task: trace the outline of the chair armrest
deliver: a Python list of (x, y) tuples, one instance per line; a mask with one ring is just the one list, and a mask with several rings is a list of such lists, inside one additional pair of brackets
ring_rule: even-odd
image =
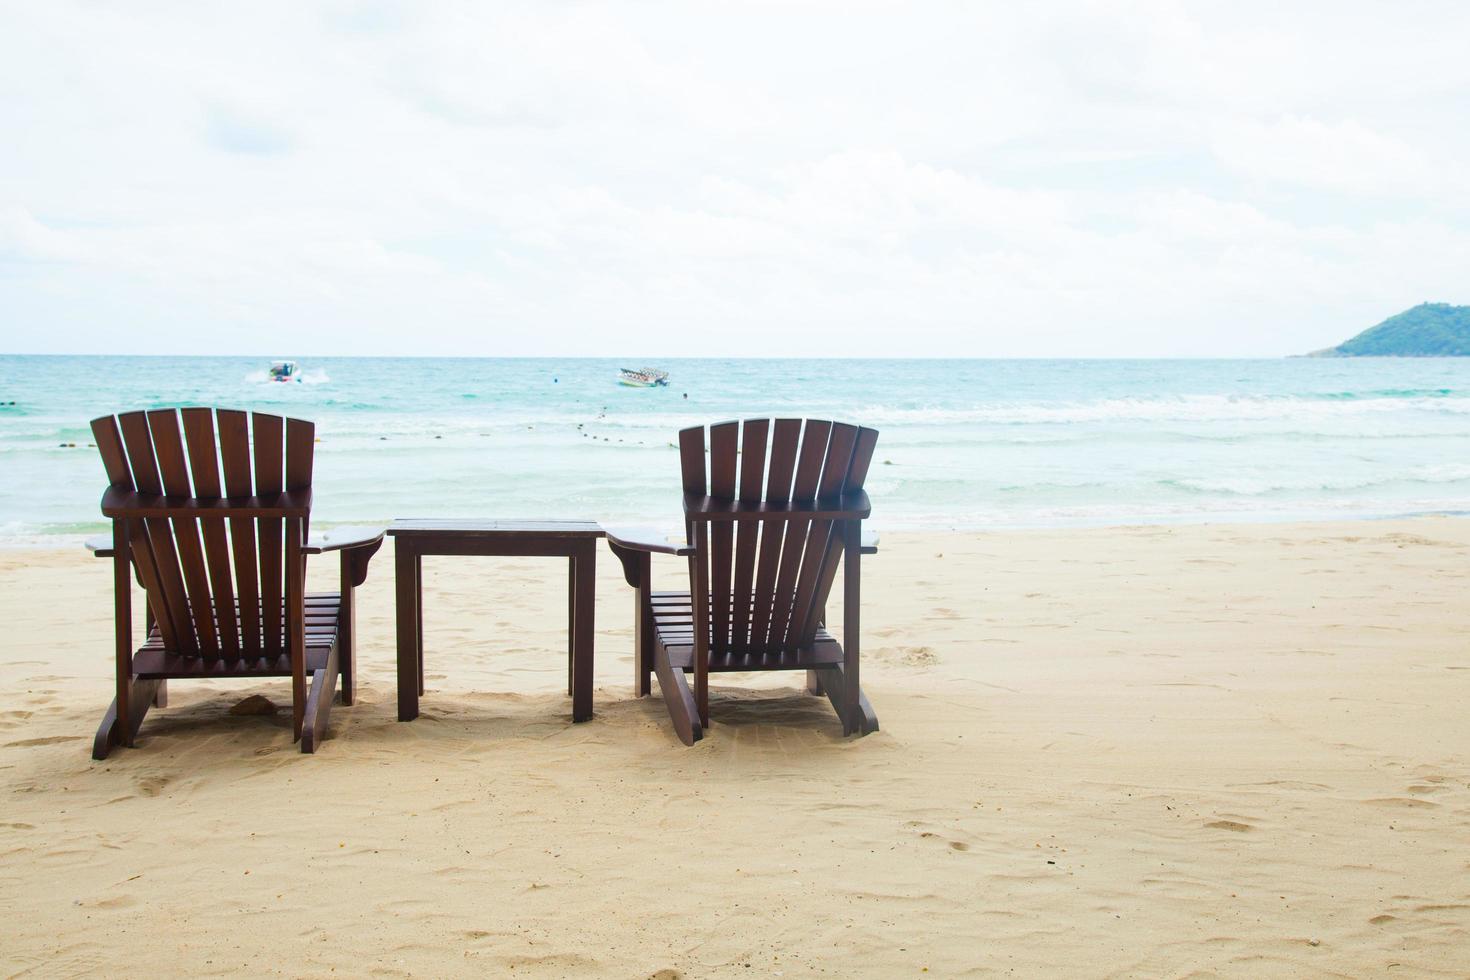
[(312, 534), (307, 544), (303, 549), (303, 553), (313, 555), (364, 547), (381, 543), (386, 529), (380, 526), (343, 526)]
[(92, 553), (93, 557), (102, 558), (109, 558), (114, 555), (112, 538), (110, 534), (89, 538), (84, 542), (84, 546)]
[(648, 528), (621, 528), (603, 527), (610, 545), (627, 550), (678, 556), (687, 556), (695, 553), (695, 549), (683, 540), (684, 534), (665, 532)]

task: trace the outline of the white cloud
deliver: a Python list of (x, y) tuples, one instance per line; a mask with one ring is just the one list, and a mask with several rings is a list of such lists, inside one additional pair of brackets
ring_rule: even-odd
[(13, 204), (0, 207), (0, 262), (19, 264), (68, 261), (76, 258), (76, 248), (67, 236), (41, 223), (23, 207)]
[(19, 136), (0, 158), (0, 315), (10, 350), (94, 350), (98, 323), (144, 325), (152, 351), (213, 349), (244, 329), (264, 347), (373, 353), (722, 353), (733, 334), (791, 353), (1005, 355), (1277, 354), (1322, 347), (1422, 298), (1459, 301), (1470, 244), (1470, 202), (1451, 177), (1470, 144), (1460, 123), (1470, 72), (1454, 39), (1467, 33), (1460, 6), (1425, 5), (1412, 18), (1372, 5), (1335, 5), (1331, 17), (1281, 5), (1076, 3), (1024, 8), (884, 4), (773, 6), (282, 4), (228, 8), (103, 8), (60, 1), (0, 13), (0, 127)]
[(269, 154), (285, 152), (291, 148), (295, 141), (293, 135), (268, 117), (256, 115), (222, 103), (213, 103), (205, 106), (205, 137), (208, 142), (220, 149), (230, 152), (252, 154)]
[(1350, 118), (1333, 124), (1310, 118), (1289, 116), (1272, 121), (1246, 119), (1225, 123), (1218, 128), (1213, 139), (1213, 150), (1225, 165), (1251, 178), (1283, 181), (1307, 187), (1368, 194), (1419, 194), (1440, 189), (1428, 156), (1405, 141), (1376, 131)]

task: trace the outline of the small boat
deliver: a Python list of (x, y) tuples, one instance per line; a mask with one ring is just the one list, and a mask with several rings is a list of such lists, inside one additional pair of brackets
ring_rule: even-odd
[(296, 363), (291, 361), (278, 361), (272, 363), (268, 372), (268, 376), (271, 381), (284, 383), (293, 381), (300, 383), (299, 371)]
[(620, 368), (619, 384), (624, 386), (642, 388), (664, 387), (668, 386), (668, 372), (653, 368), (645, 367), (640, 369)]

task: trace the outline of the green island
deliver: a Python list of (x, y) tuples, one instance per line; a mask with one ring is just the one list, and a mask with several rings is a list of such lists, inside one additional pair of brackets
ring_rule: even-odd
[(1347, 357), (1370, 356), (1427, 357), (1470, 355), (1470, 307), (1426, 302), (1391, 317), (1334, 347), (1309, 353), (1309, 357)]

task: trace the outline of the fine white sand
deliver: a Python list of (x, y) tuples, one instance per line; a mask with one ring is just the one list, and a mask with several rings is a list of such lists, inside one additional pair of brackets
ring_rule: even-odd
[[(334, 711), (330, 738), (315, 757), (290, 744), (289, 715), (232, 717), (228, 708), (252, 693), (289, 705), (288, 683), (173, 683), (169, 708), (149, 715), (138, 746), (93, 764), (88, 749), (112, 687), (109, 565), (77, 551), (0, 552), (0, 789), (0, 972), (6, 975), (264, 973), (738, 976), (871, 975), (1467, 975), (1470, 961), (1470, 521), (1414, 521), (892, 536), (865, 565), (864, 682), (884, 730), (844, 742), (826, 700), (801, 695), (798, 675), (716, 677), (712, 731), (692, 750), (674, 739), (660, 698), (631, 698), (631, 600), (610, 553), (600, 554), (596, 719), (573, 726), (565, 693), (565, 565), (553, 560), (440, 558), (425, 561), (428, 690), (417, 722), (395, 722), (391, 544), (376, 560), (362, 596), (359, 704)], [(672, 587), (684, 568), (668, 558), (655, 573)], [(317, 585), (331, 586), (331, 560), (312, 566)]]

